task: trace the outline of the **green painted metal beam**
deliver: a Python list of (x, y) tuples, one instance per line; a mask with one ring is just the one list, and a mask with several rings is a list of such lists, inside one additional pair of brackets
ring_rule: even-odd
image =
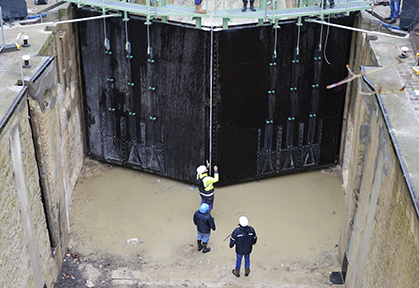
[[(264, 0), (260, 0), (260, 6), (256, 8), (255, 12), (246, 11), (242, 13), (241, 8), (233, 8), (233, 0), (223, 0), (221, 8), (217, 7), (212, 11), (208, 11), (208, 2), (213, 0), (204, 0), (202, 4), (207, 10), (207, 14), (200, 14), (194, 13), (195, 9), (193, 0), (191, 0), (190, 6), (184, 6), (169, 4), (167, 0), (141, 0), (143, 4), (132, 3), (131, 0), (59, 0), (62, 1), (74, 3), (81, 7), (88, 5), (94, 7), (95, 10), (100, 11), (105, 14), (108, 11), (115, 10), (124, 12), (124, 20), (127, 21), (128, 13), (145, 15), (147, 20), (145, 24), (150, 24), (152, 19), (157, 17), (161, 18), (163, 22), (167, 22), (169, 16), (180, 17), (188, 17), (196, 21), (196, 27), (201, 29), (202, 19), (211, 17), (223, 19), (223, 29), (228, 29), (228, 23), (233, 19), (257, 19), (259, 26), (266, 22), (271, 22), (278, 27), (278, 20), (286, 18), (298, 18), (298, 25), (302, 25), (301, 19), (307, 17), (317, 17), (322, 20), (328, 15), (332, 15), (340, 13), (347, 15), (352, 11), (369, 10), (371, 6), (367, 0), (335, 0), (335, 7), (331, 9), (325, 9), (322, 5), (318, 5), (324, 0), (299, 0), (295, 1), (296, 7), (281, 9), (278, 8), (281, 0), (274, 0), (268, 3)], [(216, 5), (216, 0), (213, 1)]]

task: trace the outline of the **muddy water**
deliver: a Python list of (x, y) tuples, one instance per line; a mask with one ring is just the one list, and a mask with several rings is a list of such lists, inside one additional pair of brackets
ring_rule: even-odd
[[(84, 177), (77, 185), (70, 216), (73, 243), (81, 254), (86, 255), (97, 252), (125, 256), (136, 252), (146, 262), (167, 261), (178, 254), (180, 249), (187, 249), (192, 245), (196, 246), (196, 229), (192, 220), (194, 212), (199, 208), (200, 198), (196, 188), (188, 184), (129, 169), (114, 166), (104, 170), (94, 177)], [(208, 261), (222, 262), (226, 259), (233, 261), (234, 253), (228, 246), (229, 240), (224, 240), (236, 227), (239, 216), (244, 215), (248, 217), (250, 225), (255, 228), (259, 240), (253, 251), (251, 258), (253, 263), (261, 262), (274, 265), (289, 261), (305, 261), (315, 263), (321, 255), (328, 254), (336, 261), (337, 257), (335, 246), (338, 242), (343, 206), (343, 195), (340, 177), (333, 176), (317, 171), (294, 175), (284, 176), (225, 187), (217, 187), (213, 214), (218, 229), (211, 234), (209, 245), (213, 250), (206, 254)]]

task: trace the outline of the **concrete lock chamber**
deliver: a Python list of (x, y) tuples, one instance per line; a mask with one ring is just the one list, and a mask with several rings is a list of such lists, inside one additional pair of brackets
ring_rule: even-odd
[[(184, 181), (194, 183), (196, 167), (208, 160), (222, 169), (220, 184), (230, 184), (277, 175), (316, 169), (336, 164), (338, 160), (345, 91), (345, 87), (326, 89), (327, 85), (346, 78), (352, 32), (308, 22), (301, 26), (294, 20), (283, 20), (277, 29), (272, 24), (235, 26), (226, 30), (211, 28), (198, 29), (185, 24), (163, 23), (157, 20), (146, 26), (146, 18), (130, 15), (127, 22), (121, 17), (82, 22), (78, 24), (79, 30), (88, 145), (91, 157)], [(329, 19), (334, 23), (352, 26), (354, 15)], [(100, 15), (90, 9), (78, 9), (78, 18)]]

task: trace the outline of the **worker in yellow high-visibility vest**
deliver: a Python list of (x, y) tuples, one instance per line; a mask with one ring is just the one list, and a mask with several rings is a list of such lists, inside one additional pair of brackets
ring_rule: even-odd
[(208, 176), (208, 170), (206, 166), (202, 165), (197, 168), (197, 178), (198, 186), (201, 198), (201, 205), (204, 203), (208, 204), (209, 208), (208, 211), (211, 211), (213, 207), (214, 195), (214, 190), (213, 183), (218, 182), (219, 180), (219, 176), (218, 167), (214, 165), (214, 177)]

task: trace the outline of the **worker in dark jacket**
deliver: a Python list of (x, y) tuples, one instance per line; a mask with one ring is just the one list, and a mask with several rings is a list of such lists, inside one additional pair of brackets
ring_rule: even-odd
[(198, 235), (197, 237), (198, 251), (203, 250), (203, 254), (208, 252), (212, 249), (209, 247), (207, 247), (209, 240), (211, 229), (215, 231), (216, 229), (214, 220), (208, 212), (208, 204), (202, 203), (198, 211), (195, 212), (193, 219), (194, 223), (197, 227), (197, 231)]
[(244, 216), (239, 217), (239, 227), (235, 229), (231, 235), (230, 242), (230, 249), (236, 244), (236, 267), (231, 271), (236, 277), (240, 277), (240, 269), (243, 255), (245, 258), (245, 276), (248, 276), (250, 272), (250, 254), (252, 251), (252, 245), (255, 245), (257, 241), (257, 236), (255, 231), (253, 227), (248, 226), (248, 219)]

